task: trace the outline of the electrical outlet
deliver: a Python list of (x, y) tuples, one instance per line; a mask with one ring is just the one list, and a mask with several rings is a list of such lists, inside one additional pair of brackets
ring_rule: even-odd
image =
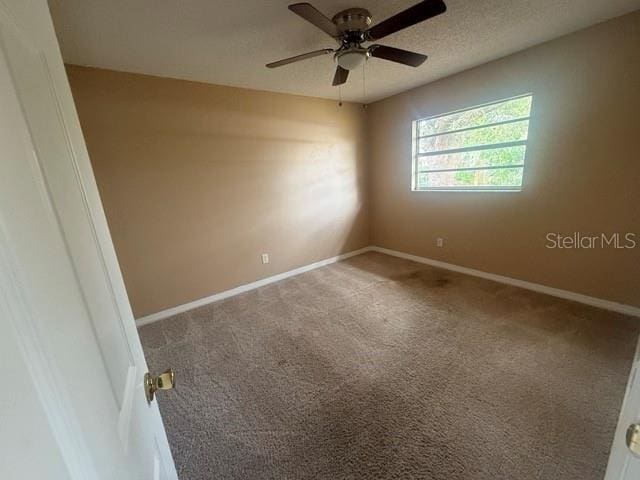
[(444, 239), (439, 237), (439, 238), (436, 239), (436, 246), (439, 247), (443, 247), (444, 241)]
[(262, 263), (264, 264), (268, 264), (269, 262), (269, 255), (266, 253), (265, 253), (261, 255)]

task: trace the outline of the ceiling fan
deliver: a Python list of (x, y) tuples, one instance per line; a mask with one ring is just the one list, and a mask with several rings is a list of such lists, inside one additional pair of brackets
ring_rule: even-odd
[(372, 17), (368, 10), (361, 8), (352, 8), (339, 12), (331, 20), (309, 3), (298, 3), (287, 6), (290, 10), (311, 23), (335, 39), (340, 44), (337, 49), (328, 48), (314, 51), (267, 64), (267, 68), (274, 68), (314, 57), (333, 53), (337, 66), (333, 81), (333, 86), (342, 85), (347, 81), (349, 71), (355, 69), (371, 56), (418, 68), (428, 57), (424, 55), (388, 46), (374, 44), (364, 48), (363, 43), (381, 39), (393, 33), (446, 12), (446, 4), (441, 0), (425, 0), (371, 27)]

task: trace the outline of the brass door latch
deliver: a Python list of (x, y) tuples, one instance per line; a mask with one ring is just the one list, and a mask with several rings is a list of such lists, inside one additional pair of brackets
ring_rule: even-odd
[(154, 377), (151, 373), (147, 372), (144, 377), (144, 385), (146, 397), (149, 404), (154, 398), (156, 390), (169, 390), (175, 388), (175, 375), (172, 369), (169, 369), (154, 378)]

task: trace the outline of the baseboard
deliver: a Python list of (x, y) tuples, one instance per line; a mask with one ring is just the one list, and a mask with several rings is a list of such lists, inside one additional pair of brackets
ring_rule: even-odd
[(218, 301), (276, 282), (291, 277), (364, 253), (370, 251), (372, 247), (365, 247), (360, 249), (326, 259), (307, 265), (246, 284), (203, 298), (196, 300), (152, 314), (136, 319), (136, 325), (140, 327), (163, 319), (190, 310)]
[(530, 282), (460, 266), (453, 264), (375, 246), (371, 246), (369, 250), (393, 256), (436, 267), (498, 282), (549, 295), (608, 310), (636, 317), (640, 317), (640, 307), (632, 306), (569, 291)]
[(228, 290), (200, 299), (139, 318), (135, 321), (138, 327), (224, 299), (294, 276), (370, 251), (374, 251), (428, 265), (506, 284), (568, 300), (640, 318), (640, 308), (569, 291), (465, 267), (376, 246), (370, 246), (323, 260)]

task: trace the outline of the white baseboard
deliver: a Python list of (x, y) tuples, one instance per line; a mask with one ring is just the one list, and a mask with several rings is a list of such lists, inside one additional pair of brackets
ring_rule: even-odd
[(224, 299), (276, 282), (306, 272), (370, 251), (372, 247), (367, 247), (336, 256), (291, 270), (243, 285), (203, 298), (196, 300), (152, 314), (136, 319), (136, 325), (139, 327), (181, 313)]
[(640, 307), (623, 304), (590, 296), (543, 285), (477, 270), (406, 253), (375, 246), (373, 246), (368, 249), (374, 251), (428, 265), (473, 276), (482, 278), (561, 298), (615, 312), (637, 317), (640, 317)]
[(190, 310), (227, 298), (291, 277), (306, 272), (370, 251), (374, 251), (428, 265), (502, 283), (604, 309), (640, 318), (640, 307), (623, 304), (535, 283), (464, 267), (449, 263), (375, 246), (370, 246), (361, 249), (336, 256), (253, 282), (200, 299), (139, 318), (135, 321), (138, 327)]

